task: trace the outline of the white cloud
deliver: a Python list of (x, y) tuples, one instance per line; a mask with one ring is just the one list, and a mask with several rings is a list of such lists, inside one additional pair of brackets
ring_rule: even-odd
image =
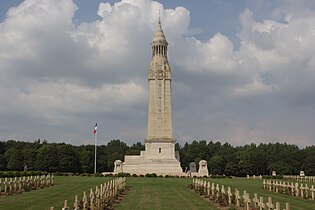
[[(146, 120), (146, 82), (147, 68), (151, 58), (150, 45), (156, 26), (159, 10), (164, 31), (169, 44), (169, 57), (173, 73), (174, 135), (185, 140), (192, 139), (228, 139), (235, 144), (244, 143), (246, 139), (255, 139), (266, 142), (272, 138), (287, 139), (287, 128), (296, 128), (296, 132), (288, 134), (311, 144), (315, 136), (311, 131), (303, 127), (301, 122), (314, 123), (312, 119), (306, 118), (303, 110), (306, 106), (311, 116), (315, 113), (314, 86), (315, 48), (315, 19), (314, 4), (310, 1), (305, 1), (310, 7), (289, 0), (274, 9), (271, 16), (259, 21), (255, 20), (255, 14), (248, 8), (240, 16), (241, 28), (239, 34), (240, 44), (236, 48), (229, 37), (219, 32), (204, 41), (189, 36), (190, 10), (180, 6), (173, 9), (166, 8), (160, 3), (149, 0), (124, 0), (112, 4), (105, 2), (99, 4), (98, 10), (99, 20), (74, 24), (73, 20), (77, 7), (72, 0), (27, 0), (8, 11), (6, 18), (0, 25), (0, 119), (0, 137), (6, 139), (18, 136), (29, 139), (37, 139), (43, 135), (47, 138), (53, 140), (57, 138), (77, 144), (87, 138), (86, 127), (98, 120), (107, 125), (108, 138), (119, 137), (126, 141), (145, 138)], [(11, 129), (12, 125), (19, 126), (20, 133), (16, 133)], [(278, 112), (284, 120), (273, 118)], [(12, 124), (4, 124), (7, 120)], [(37, 129), (39, 125), (45, 129)]]

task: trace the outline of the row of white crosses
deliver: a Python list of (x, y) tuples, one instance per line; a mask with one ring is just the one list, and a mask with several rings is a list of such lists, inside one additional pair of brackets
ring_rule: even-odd
[(262, 175), (256, 176), (257, 175), (253, 175), (251, 178), (250, 175), (247, 175), (247, 179), (251, 179), (249, 178), (256, 179), (262, 179)]
[[(75, 197), (73, 208), (75, 210), (98, 210), (107, 209), (111, 202), (115, 199), (117, 195), (119, 195), (121, 191), (125, 189), (126, 183), (126, 178), (124, 177), (120, 177), (109, 181), (108, 182), (95, 187), (95, 190), (91, 189), (90, 189), (88, 197), (86, 192), (83, 192), (83, 195), (81, 201), (78, 196), (77, 194)], [(67, 199), (64, 202), (64, 206), (61, 210), (70, 210)], [(51, 207), (50, 210), (54, 210), (54, 207)]]
[(286, 179), (288, 179), (298, 182), (308, 182), (315, 183), (315, 176), (304, 176), (290, 175), (289, 175), (282, 176)]
[(271, 180), (263, 180), (263, 185), (264, 189), (270, 191), (274, 191), (278, 193), (288, 194), (294, 196), (309, 199), (315, 200), (315, 190), (314, 185), (310, 185), (312, 186), (310, 187), (306, 184), (301, 183), (299, 186), (299, 183), (292, 183), (283, 181)]
[(290, 204), (286, 203), (285, 209), (281, 209), (279, 201), (274, 204), (271, 197), (268, 197), (268, 202), (264, 202), (264, 198), (262, 196), (258, 197), (256, 192), (251, 200), (249, 192), (243, 191), (243, 196), (237, 188), (234, 193), (228, 185), (227, 190), (225, 190), (225, 186), (213, 183), (208, 182), (200, 179), (193, 179), (193, 186), (194, 190), (200, 193), (207, 196), (216, 202), (221, 198), (226, 200), (227, 205), (231, 206), (236, 205), (237, 209), (244, 209), (249, 210), (253, 207), (260, 210), (290, 210)]
[(40, 175), (36, 176), (29, 176), (25, 177), (25, 176), (21, 177), (7, 178), (0, 178), (0, 195), (10, 195), (23, 192), (26, 191), (33, 190), (41, 188), (49, 187), (54, 185), (54, 176), (52, 175), (44, 175), (38, 176)]

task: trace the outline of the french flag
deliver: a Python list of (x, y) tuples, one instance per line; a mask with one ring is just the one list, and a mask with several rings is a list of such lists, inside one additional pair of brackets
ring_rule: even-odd
[(97, 132), (97, 124), (96, 122), (95, 127), (93, 133), (96, 134)]

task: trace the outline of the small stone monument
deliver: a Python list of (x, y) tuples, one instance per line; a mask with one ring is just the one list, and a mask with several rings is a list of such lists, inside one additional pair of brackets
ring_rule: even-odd
[(117, 173), (122, 173), (123, 171), (123, 164), (121, 160), (116, 160), (114, 163), (114, 171), (115, 175)]
[(300, 171), (300, 177), (305, 177), (305, 175), (304, 171)]
[(199, 176), (209, 176), (207, 165), (207, 161), (206, 160), (202, 160), (200, 161), (199, 162), (199, 171), (198, 169)]
[(191, 162), (189, 165), (189, 168), (190, 172), (197, 172), (196, 167), (196, 163), (195, 162)]
[(276, 176), (276, 171), (272, 171), (272, 176)]

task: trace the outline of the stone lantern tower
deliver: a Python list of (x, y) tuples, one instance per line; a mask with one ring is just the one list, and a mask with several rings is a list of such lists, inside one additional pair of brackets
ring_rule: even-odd
[(159, 18), (156, 31), (151, 44), (152, 50), (152, 58), (149, 66), (148, 75), (148, 130), (147, 137), (144, 141), (145, 145), (145, 151), (141, 151), (140, 156), (130, 155), (125, 155), (125, 161), (122, 165), (122, 168), (116, 167), (117, 169), (113, 172), (117, 173), (121, 171), (132, 174), (140, 174), (155, 173), (159, 175), (183, 175), (182, 169), (180, 165), (178, 152), (175, 151), (175, 141), (172, 132), (172, 117), (171, 94), (171, 69), (167, 57), (168, 43), (166, 40), (161, 24), (160, 18)]

